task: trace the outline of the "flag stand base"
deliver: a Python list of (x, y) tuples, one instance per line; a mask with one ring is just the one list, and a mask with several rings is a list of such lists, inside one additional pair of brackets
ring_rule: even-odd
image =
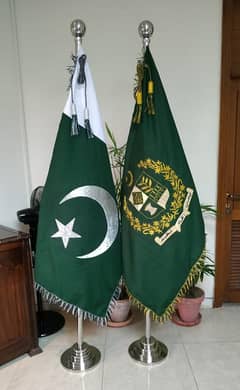
[(153, 364), (160, 363), (167, 357), (168, 351), (166, 345), (156, 339), (152, 336), (148, 339), (144, 336), (143, 337), (138, 340), (137, 340), (130, 345), (128, 351), (130, 356), (136, 361), (143, 364), (149, 365)]
[(90, 369), (95, 367), (99, 362), (101, 358), (101, 354), (99, 350), (94, 346), (90, 345), (83, 341), (83, 317), (82, 312), (78, 309), (78, 341), (71, 346), (73, 347), (68, 348), (61, 356), (61, 364), (67, 369), (72, 371), (82, 373), (80, 372), (85, 372)]
[(146, 319), (146, 325), (145, 336), (137, 340), (130, 345), (128, 351), (130, 356), (136, 361), (143, 364), (148, 365), (158, 364), (162, 362), (166, 358), (168, 354), (168, 349), (165, 344), (164, 344), (150, 335), (151, 331), (151, 322), (150, 313), (151, 312), (147, 311), (145, 321)]
[(101, 356), (100, 351), (95, 347), (83, 342), (80, 349), (77, 342), (73, 346), (65, 351), (61, 356), (61, 363), (66, 369), (71, 370), (77, 372), (84, 372), (89, 369), (95, 367), (99, 363)]

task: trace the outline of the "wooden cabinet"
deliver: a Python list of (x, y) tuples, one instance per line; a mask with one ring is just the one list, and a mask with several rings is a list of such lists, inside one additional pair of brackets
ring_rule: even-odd
[(37, 353), (42, 352), (38, 345), (36, 318), (32, 272), (31, 255), (28, 235), (24, 233), (13, 230), (0, 225), (0, 365), (18, 356), (27, 352), (32, 356)]

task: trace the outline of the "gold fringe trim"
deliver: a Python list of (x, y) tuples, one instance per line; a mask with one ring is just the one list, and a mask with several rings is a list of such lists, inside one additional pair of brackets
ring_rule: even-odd
[(151, 309), (143, 304), (138, 299), (134, 297), (126, 285), (126, 289), (130, 300), (133, 304), (137, 306), (139, 310), (143, 311), (145, 313), (150, 312), (150, 317), (155, 321), (159, 321), (161, 324), (171, 319), (173, 315), (176, 310), (176, 305), (179, 301), (181, 297), (185, 296), (188, 290), (191, 288), (201, 272), (202, 268), (204, 264), (204, 260), (206, 256), (206, 250), (204, 249), (201, 255), (197, 261), (191, 269), (187, 278), (170, 305), (166, 309), (163, 314), (159, 315)]

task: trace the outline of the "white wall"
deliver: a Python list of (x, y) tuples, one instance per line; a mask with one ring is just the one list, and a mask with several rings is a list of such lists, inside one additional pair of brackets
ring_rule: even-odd
[[(133, 107), (133, 82), (135, 74), (136, 58), (140, 56), (142, 44), (137, 29), (140, 22), (145, 19), (152, 20), (155, 30), (151, 42), (151, 50), (163, 81), (202, 203), (216, 203), (217, 158), (219, 117), (221, 26), (221, 0), (143, 0), (122, 1), (104, 0), (67, 0), (24, 0), (12, 1), (15, 5), (22, 81), (23, 99), (29, 156), (29, 164), (32, 189), (44, 183), (46, 176), (60, 116), (67, 96), (66, 89), (68, 78), (66, 67), (71, 64), (70, 55), (74, 48), (74, 43), (70, 31), (70, 24), (73, 19), (80, 18), (86, 22), (87, 31), (82, 43), (87, 53), (94, 79), (103, 118), (113, 130), (120, 145), (126, 141)], [(214, 252), (215, 234), (215, 223), (211, 220), (207, 223), (208, 239), (208, 249)], [(213, 280), (209, 279), (205, 284), (206, 296), (213, 297)], [(7, 140), (12, 137), (8, 133)]]
[(27, 207), (29, 202), (29, 182), (27, 160), (27, 154), (24, 130), (24, 119), (21, 95), (20, 75), (18, 66), (17, 45), (13, 13), (8, 1), (1, 2), (0, 23), (0, 46), (1, 60), (0, 83), (1, 88), (0, 99), (0, 116), (1, 120), (0, 131), (0, 224), (6, 225), (15, 228), (19, 227), (16, 215), (17, 210)]

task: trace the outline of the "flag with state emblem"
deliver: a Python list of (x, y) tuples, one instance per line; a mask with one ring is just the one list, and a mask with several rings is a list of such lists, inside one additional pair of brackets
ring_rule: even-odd
[(143, 59), (138, 62), (137, 69), (136, 102), (127, 144), (122, 192), (122, 237), (123, 259), (123, 273), (130, 297), (139, 307), (150, 312), (153, 318), (162, 321), (169, 319), (174, 312), (177, 300), (187, 291), (202, 268), (205, 239), (203, 219), (197, 193), (165, 92), (148, 46)]

